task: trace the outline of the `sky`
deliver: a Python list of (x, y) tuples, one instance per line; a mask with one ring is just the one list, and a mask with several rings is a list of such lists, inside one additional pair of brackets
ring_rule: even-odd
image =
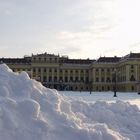
[(0, 0), (0, 57), (23, 57), (24, 55), (28, 55), (47, 52), (47, 53), (54, 54), (67, 55), (71, 58), (88, 58), (95, 59), (101, 56), (123, 56), (131, 52), (140, 52), (140, 20), (139, 16), (140, 10), (140, 0), (50, 0)]

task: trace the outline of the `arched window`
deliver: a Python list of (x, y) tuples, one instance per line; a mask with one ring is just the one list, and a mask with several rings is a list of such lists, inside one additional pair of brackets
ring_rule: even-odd
[(135, 79), (134, 75), (131, 75), (130, 81), (135, 81)]
[(134, 86), (133, 87), (132, 85), (131, 90), (134, 91)]
[(96, 86), (96, 91), (98, 91), (98, 86)]
[(104, 91), (104, 86), (102, 86), (102, 91)]
[(109, 86), (107, 87), (108, 91), (110, 91), (110, 87)]

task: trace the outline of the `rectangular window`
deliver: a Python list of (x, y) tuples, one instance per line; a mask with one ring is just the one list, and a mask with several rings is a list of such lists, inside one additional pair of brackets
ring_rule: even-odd
[(102, 72), (104, 72), (104, 69), (101, 69)]
[(96, 78), (96, 82), (99, 82), (99, 78), (97, 76)]
[(46, 72), (46, 68), (44, 68), (44, 72)]
[(46, 76), (44, 76), (43, 79), (44, 82), (46, 82)]
[(103, 78), (102, 76), (101, 81), (104, 82), (104, 77)]
[(65, 77), (65, 82), (68, 82), (68, 77)]
[(86, 78), (86, 83), (90, 82), (89, 81), (89, 78), (87, 76)]
[(33, 72), (36, 72), (36, 70), (37, 69), (33, 68)]
[(97, 72), (100, 70), (96, 69), (96, 73)]
[(53, 77), (49, 76), (49, 82), (52, 82), (52, 78)]

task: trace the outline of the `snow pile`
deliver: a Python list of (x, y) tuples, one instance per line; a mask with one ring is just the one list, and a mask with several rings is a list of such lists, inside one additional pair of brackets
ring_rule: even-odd
[(14, 73), (3, 63), (0, 67), (0, 140), (139, 140), (140, 134), (140, 111), (136, 105), (131, 105), (127, 103), (120, 101), (113, 103), (102, 102), (90, 103), (82, 101), (78, 101), (62, 96), (55, 90), (48, 89), (44, 87), (39, 83), (33, 80), (31, 80), (25, 72), (19, 73), (21, 74)]

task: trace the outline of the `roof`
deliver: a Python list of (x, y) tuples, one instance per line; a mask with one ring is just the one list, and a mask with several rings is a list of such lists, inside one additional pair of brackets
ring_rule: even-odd
[(77, 64), (90, 64), (96, 60), (84, 59), (66, 59), (64, 63)]
[(8, 64), (18, 63), (21, 64), (30, 64), (31, 62), (31, 60), (30, 59), (22, 58), (0, 58), (0, 62)]
[(140, 58), (140, 53), (129, 53), (131, 54), (127, 55), (128, 58)]
[(140, 53), (131, 53), (127, 55), (125, 55), (125, 56), (120, 59), (122, 60), (131, 59), (135, 58), (134, 59), (138, 58), (139, 60), (140, 56)]
[(96, 62), (100, 62), (98, 63), (102, 62), (105, 63), (105, 62), (109, 63), (113, 63), (120, 62), (118, 61), (122, 58), (120, 57), (115, 57), (117, 56), (113, 57), (100, 57), (99, 60), (98, 58)]
[(60, 55), (50, 54), (49, 54), (45, 52), (45, 53), (38, 54), (34, 55), (32, 53), (32, 56), (34, 56), (37, 57), (35, 56), (42, 57), (46, 56), (51, 57), (58, 57)]

